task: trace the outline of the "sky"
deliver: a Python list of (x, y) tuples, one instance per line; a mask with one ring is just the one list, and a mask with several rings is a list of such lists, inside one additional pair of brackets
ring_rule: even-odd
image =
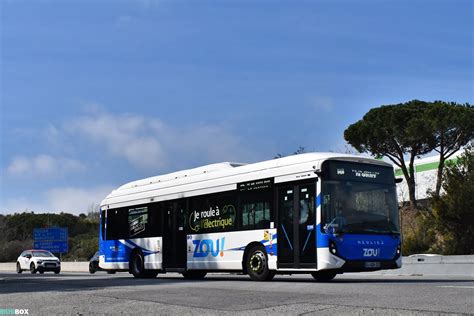
[(129, 181), (222, 161), (255, 162), (293, 153), (301, 145), (308, 151), (346, 151), (343, 131), (372, 108), (416, 99), (474, 103), (474, 2), (470, 0), (370, 0), (352, 1), (324, 0), (304, 1), (254, 0), (187, 1), (181, 0), (96, 0), (66, 1), (44, 0), (0, 0), (0, 215), (23, 211), (85, 213), (99, 203), (113, 189)]

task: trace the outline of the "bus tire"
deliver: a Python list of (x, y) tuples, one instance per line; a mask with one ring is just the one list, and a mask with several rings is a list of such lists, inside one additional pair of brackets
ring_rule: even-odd
[(207, 274), (207, 272), (203, 271), (185, 271), (187, 272), (183, 272), (182, 274), (184, 278), (194, 280), (199, 280), (204, 278)]
[(132, 275), (136, 278), (143, 278), (145, 277), (144, 258), (143, 253), (139, 250), (133, 252), (130, 258), (130, 271)]
[(246, 270), (251, 280), (258, 281), (269, 281), (273, 279), (275, 272), (269, 270), (268, 265), (268, 258), (265, 249), (262, 245), (254, 245), (249, 251), (246, 260)]
[(337, 273), (330, 271), (318, 271), (316, 272), (312, 272), (311, 274), (316, 281), (321, 282), (328, 282), (335, 278), (335, 277), (337, 274)]
[[(132, 253), (129, 263), (130, 261), (130, 271), (134, 276), (136, 278), (155, 278), (158, 274), (159, 273), (155, 270), (146, 270), (144, 266), (144, 257), (143, 253), (139, 250), (137, 250)], [(114, 273), (117, 271), (113, 271), (110, 273)]]

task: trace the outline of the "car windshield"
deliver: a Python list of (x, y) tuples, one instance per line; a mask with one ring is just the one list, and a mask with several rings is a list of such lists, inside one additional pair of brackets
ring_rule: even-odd
[(323, 182), (322, 195), (322, 231), (326, 233), (348, 233), (371, 234), (385, 233), (398, 234), (399, 230), (398, 206), (396, 200), (396, 193), (395, 185), (372, 183), (328, 180)]
[(33, 257), (54, 257), (54, 256), (51, 252), (47, 251), (33, 251), (32, 253)]

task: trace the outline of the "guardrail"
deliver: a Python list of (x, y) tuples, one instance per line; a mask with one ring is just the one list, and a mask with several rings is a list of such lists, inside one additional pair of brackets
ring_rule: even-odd
[[(394, 270), (383, 270), (369, 273), (377, 275), (418, 276), (463, 276), (474, 277), (474, 255), (458, 256), (424, 255), (416, 255), (408, 257), (402, 257), (402, 268)], [(62, 262), (61, 270), (65, 272), (88, 272), (88, 262)], [(16, 270), (16, 263), (9, 262), (11, 263), (0, 263), (0, 272), (10, 271), (11, 272)]]

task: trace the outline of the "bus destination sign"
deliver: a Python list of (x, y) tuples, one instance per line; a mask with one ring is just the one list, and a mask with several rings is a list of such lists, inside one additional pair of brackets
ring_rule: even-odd
[(238, 188), (239, 192), (251, 192), (260, 190), (269, 189), (272, 187), (273, 183), (273, 179), (271, 178), (269, 179), (263, 179), (257, 180), (241, 183), (238, 184)]

